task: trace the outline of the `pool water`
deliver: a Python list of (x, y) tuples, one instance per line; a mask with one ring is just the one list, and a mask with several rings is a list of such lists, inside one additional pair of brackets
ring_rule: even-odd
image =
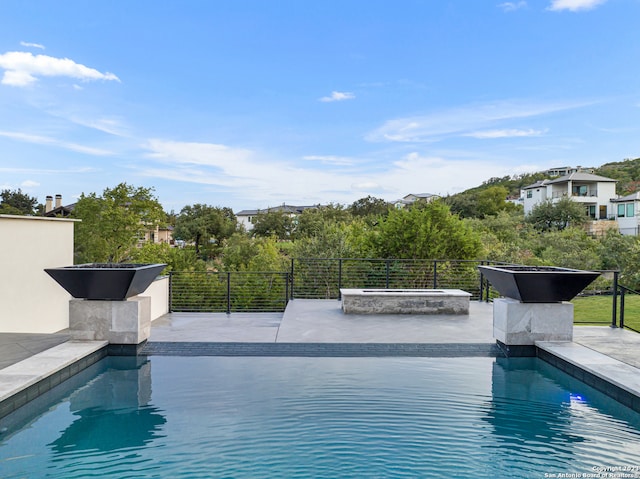
[(0, 478), (266, 478), (501, 478), (586, 477), (608, 468), (624, 467), (640, 478), (640, 415), (539, 360), (531, 358), (347, 358), (153, 357), (148, 359), (108, 358), (0, 423)]

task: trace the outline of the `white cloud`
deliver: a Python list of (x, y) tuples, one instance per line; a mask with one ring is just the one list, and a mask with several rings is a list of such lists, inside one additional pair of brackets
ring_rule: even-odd
[(89, 173), (97, 171), (95, 168), (85, 167), (68, 169), (62, 168), (49, 169), (31, 168), (19, 168), (13, 167), (9, 168), (5, 167), (0, 167), (0, 172), (4, 173), (19, 174), (57, 174), (62, 175), (84, 173)]
[(567, 10), (571, 11), (588, 10), (592, 9), (606, 2), (608, 0), (551, 0), (551, 4), (548, 8), (549, 10), (556, 11)]
[[(128, 133), (124, 124), (121, 120), (113, 118), (101, 118), (95, 119), (87, 118), (83, 118), (76, 115), (71, 115), (68, 120), (76, 124), (112, 135), (122, 137), (128, 136)], [(63, 114), (58, 114), (58, 116), (66, 117)]]
[(239, 148), (235, 148), (219, 144), (196, 142), (182, 142), (157, 139), (150, 139), (143, 147), (149, 151), (147, 157), (188, 165), (198, 165), (219, 168), (229, 173), (233, 173), (246, 164), (252, 154), (251, 150)]
[(357, 162), (353, 158), (337, 156), (327, 155), (309, 155), (303, 157), (303, 160), (317, 162), (324, 164), (340, 166), (348, 166), (352, 165)]
[(228, 202), (241, 197), (241, 208), (266, 207), (284, 203), (303, 204), (326, 203), (328, 199), (347, 205), (368, 194), (381, 195), (390, 200), (402, 197), (410, 192), (426, 192), (444, 195), (461, 191), (477, 185), (480, 178), (486, 178), (489, 170), (494, 177), (516, 174), (515, 167), (502, 159), (486, 159), (485, 153), (469, 152), (450, 152), (439, 155), (431, 155), (415, 152), (391, 159), (382, 159), (358, 168), (357, 163), (348, 167), (332, 164), (320, 169), (317, 164), (302, 162), (297, 158), (289, 160), (276, 159), (263, 152), (210, 143), (193, 143), (154, 139), (145, 144), (147, 163), (137, 162), (129, 166), (133, 173), (143, 176), (188, 184), (206, 185), (217, 193), (228, 194)]
[(60, 148), (96, 156), (103, 156), (112, 155), (112, 152), (105, 150), (63, 141), (54, 138), (18, 132), (0, 131), (0, 136), (24, 142), (38, 144), (55, 146)]
[(523, 137), (540, 136), (546, 132), (543, 130), (539, 130), (529, 129), (525, 130), (517, 129), (501, 129), (497, 130), (488, 130), (472, 132), (464, 135), (465, 136), (481, 139), (495, 139), (500, 138)]
[(500, 102), (472, 105), (446, 110), (428, 115), (396, 119), (387, 121), (380, 127), (365, 136), (368, 141), (415, 142), (434, 142), (450, 136), (464, 136), (516, 119), (528, 118), (585, 106), (590, 103), (580, 102), (537, 103), (524, 101), (500, 101)]
[(355, 95), (350, 92), (344, 92), (332, 91), (331, 96), (325, 96), (319, 99), (319, 101), (324, 102), (328, 102), (343, 101), (348, 100), (355, 99)]
[(67, 58), (57, 58), (45, 55), (34, 55), (29, 52), (8, 52), (0, 55), (0, 67), (5, 70), (1, 83), (6, 85), (22, 87), (35, 83), (40, 76), (58, 76), (75, 78), (85, 81), (99, 80), (120, 81), (117, 76), (109, 72), (103, 73), (95, 69), (77, 63)]
[(374, 181), (362, 181), (364, 182), (355, 183), (351, 184), (351, 189), (355, 191), (371, 192), (376, 191), (382, 191), (383, 189), (380, 184)]
[(25, 47), (36, 48), (44, 50), (45, 48), (45, 46), (41, 44), (28, 42), (21, 41), (20, 44), (20, 45)]
[(40, 186), (40, 183), (30, 180), (26, 180), (21, 183), (21, 187), (26, 188), (31, 188), (35, 187)]
[(508, 12), (518, 10), (527, 6), (527, 2), (523, 0), (521, 0), (517, 2), (505, 2), (498, 5), (498, 7), (502, 8), (505, 12)]

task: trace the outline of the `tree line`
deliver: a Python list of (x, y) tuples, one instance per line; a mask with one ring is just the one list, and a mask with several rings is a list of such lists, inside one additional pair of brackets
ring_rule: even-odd
[[(99, 194), (82, 194), (73, 210), (72, 217), (81, 219), (75, 230), (75, 263), (100, 262), (164, 262), (174, 271), (286, 271), (292, 258), (358, 258), (487, 260), (519, 264), (548, 265), (593, 270), (620, 270), (622, 284), (635, 289), (640, 288), (640, 242), (636, 236), (624, 236), (614, 230), (597, 237), (588, 235), (583, 225), (588, 219), (582, 206), (568, 199), (556, 203), (544, 202), (525, 217), (521, 208), (506, 200), (506, 188), (495, 184), (466, 195), (476, 195), (473, 201), (445, 198), (429, 202), (420, 201), (401, 209), (394, 208), (381, 199), (368, 196), (349, 205), (331, 204), (307, 210), (296, 216), (276, 211), (266, 211), (255, 216), (252, 231), (245, 231), (230, 208), (203, 204), (187, 205), (178, 213), (165, 213), (152, 189), (122, 183)], [(6, 190), (1, 194), (0, 213), (21, 211), (19, 204), (37, 213), (37, 202)], [(157, 227), (173, 227), (173, 236), (183, 247), (142, 241), (145, 232)]]

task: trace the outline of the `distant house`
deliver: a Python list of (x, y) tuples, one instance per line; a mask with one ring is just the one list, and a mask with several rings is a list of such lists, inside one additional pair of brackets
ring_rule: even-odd
[(55, 205), (54, 205), (52, 196), (47, 196), (45, 202), (45, 209), (44, 216), (53, 218), (57, 217), (61, 217), (65, 218), (70, 216), (74, 209), (75, 203), (69, 205), (63, 206), (62, 203), (62, 195), (58, 194), (55, 197)]
[(565, 197), (584, 205), (587, 215), (594, 220), (601, 219), (608, 219), (614, 216), (613, 206), (611, 200), (616, 197), (615, 189), (617, 180), (579, 171), (551, 180), (542, 180), (523, 188), (524, 206), (524, 214), (529, 214), (536, 205), (548, 199), (555, 203)]
[(262, 209), (241, 210), (235, 214), (238, 223), (244, 227), (246, 231), (250, 231), (253, 229), (256, 216), (272, 212), (283, 212), (287, 214), (291, 217), (295, 217), (307, 209), (315, 209), (320, 205), (306, 206), (297, 206), (282, 204), (284, 205)]
[(615, 217), (618, 224), (620, 233), (624, 235), (633, 235), (637, 236), (639, 232), (640, 195), (640, 191), (623, 197), (612, 199), (611, 201), (614, 206)]
[(594, 168), (586, 168), (581, 166), (573, 167), (565, 166), (563, 167), (558, 167), (549, 169), (545, 173), (549, 176), (553, 177), (557, 177), (569, 175), (573, 173), (580, 172), (588, 173), (592, 174), (594, 172)]
[(154, 229), (149, 229), (144, 232), (144, 237), (140, 239), (140, 243), (167, 243), (171, 245), (175, 244), (174, 243), (173, 236), (173, 226), (163, 227), (156, 226)]
[[(52, 196), (47, 196), (45, 202), (45, 212), (43, 216), (53, 218), (60, 217), (65, 218), (70, 216), (74, 211), (76, 203), (74, 203), (67, 205), (62, 205), (62, 195), (58, 194), (55, 197), (55, 204)], [(138, 242), (138, 246), (140, 246), (144, 243), (167, 243), (173, 245), (174, 243), (172, 235), (173, 231), (173, 227), (169, 226), (170, 227), (162, 228), (157, 226), (144, 231)]]
[(436, 195), (428, 193), (424, 193), (416, 194), (411, 193), (406, 195), (401, 199), (397, 200), (392, 203), (394, 207), (400, 209), (412, 204), (418, 201), (423, 201), (427, 203), (432, 201), (440, 197)]

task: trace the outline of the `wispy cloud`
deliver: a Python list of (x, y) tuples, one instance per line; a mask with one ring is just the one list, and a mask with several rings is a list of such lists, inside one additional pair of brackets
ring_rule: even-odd
[(574, 102), (540, 103), (524, 101), (503, 101), (492, 103), (468, 105), (422, 116), (394, 119), (386, 122), (381, 126), (364, 137), (369, 141), (416, 142), (433, 142), (449, 136), (467, 136), (472, 133), (488, 129), (495, 129), (497, 124), (513, 120), (533, 117), (585, 106), (591, 103), (585, 102)]
[(0, 172), (4, 173), (23, 174), (54, 174), (61, 175), (96, 172), (96, 169), (90, 167), (72, 168), (64, 168), (46, 169), (34, 168), (12, 167), (0, 167)]
[(39, 77), (50, 77), (57, 76), (74, 78), (86, 81), (98, 80), (115, 81), (120, 81), (118, 77), (112, 73), (107, 72), (103, 73), (97, 70), (75, 62), (67, 58), (57, 58), (45, 55), (34, 55), (29, 52), (8, 52), (0, 55), (0, 67), (5, 70), (1, 83), (5, 85), (24, 87), (35, 83)]
[(73, 123), (103, 132), (112, 135), (122, 137), (128, 137), (127, 129), (121, 120), (113, 118), (106, 118), (90, 119), (77, 116), (72, 116), (68, 118)]
[(500, 138), (525, 137), (540, 136), (546, 132), (546, 130), (542, 130), (528, 129), (524, 130), (520, 129), (500, 129), (496, 130), (490, 130), (478, 131), (465, 134), (465, 136), (481, 139), (496, 139)]
[(21, 41), (20, 44), (22, 46), (29, 48), (36, 48), (44, 50), (45, 48), (45, 46), (41, 44), (28, 42)]
[(327, 165), (345, 166), (349, 166), (355, 164), (356, 160), (352, 158), (346, 157), (327, 155), (309, 155), (302, 158), (306, 161), (316, 162)]
[(510, 12), (518, 10), (526, 7), (527, 6), (527, 2), (523, 0), (519, 0), (521, 1), (513, 2), (505, 2), (498, 5), (498, 7), (502, 8), (505, 12)]
[(96, 156), (106, 156), (114, 154), (107, 150), (90, 147), (74, 143), (62, 141), (54, 138), (43, 136), (24, 133), (20, 132), (0, 131), (0, 136), (24, 142), (44, 145), (48, 145)]
[(21, 183), (21, 187), (26, 188), (31, 188), (40, 186), (40, 183), (32, 180), (26, 180)]
[(573, 12), (583, 10), (589, 10), (595, 8), (600, 5), (605, 3), (608, 0), (551, 0), (551, 4), (547, 10), (556, 11), (568, 10)]
[(251, 158), (252, 154), (251, 150), (240, 148), (235, 148), (220, 144), (197, 142), (183, 142), (158, 139), (151, 139), (142, 147), (148, 150), (147, 157), (176, 163), (186, 165), (197, 165), (220, 168), (230, 174), (234, 174), (237, 169), (242, 169), (243, 165)]
[(330, 102), (343, 101), (348, 100), (355, 99), (355, 95), (350, 92), (346, 92), (332, 91), (331, 95), (320, 98), (319, 101), (324, 102)]

